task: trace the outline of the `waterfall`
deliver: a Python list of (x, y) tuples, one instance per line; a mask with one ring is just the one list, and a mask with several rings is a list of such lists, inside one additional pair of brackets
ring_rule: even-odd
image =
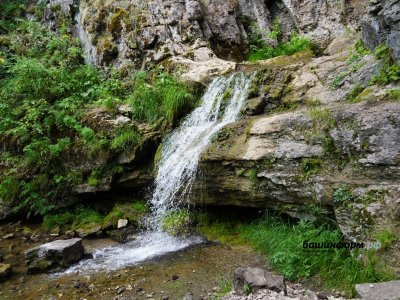
[(75, 16), (76, 28), (78, 36), (82, 46), (84, 59), (86, 64), (90, 64), (96, 66), (97, 64), (97, 48), (92, 45), (91, 40), (88, 34), (83, 27), (80, 12), (78, 12)]
[(195, 178), (199, 160), (202, 152), (207, 146), (213, 134), (217, 132), (226, 125), (236, 120), (247, 97), (249, 89), (251, 85), (251, 77), (239, 72), (228, 77), (218, 77), (210, 84), (202, 99), (202, 105), (194, 110), (184, 121), (181, 126), (172, 133), (164, 143), (158, 168), (154, 191), (151, 199), (151, 203), (155, 217), (153, 227), (159, 228), (163, 218), (168, 210), (174, 210), (180, 202), (187, 200), (190, 195), (192, 184)]
[(122, 245), (107, 247), (95, 251), (93, 259), (82, 261), (78, 264), (66, 270), (63, 274), (71, 274), (77, 272), (94, 272), (102, 269), (112, 270), (135, 264), (163, 254), (180, 250), (196, 244), (202, 243), (203, 239), (197, 236), (181, 237), (171, 236), (161, 230), (163, 218), (170, 211), (176, 210), (180, 202), (188, 200), (193, 182), (195, 178), (200, 156), (210, 142), (211, 137), (226, 125), (236, 120), (247, 97), (252, 83), (252, 76), (239, 73), (224, 77), (218, 77), (210, 84), (202, 99), (202, 104), (186, 117), (181, 126), (172, 132), (163, 144), (161, 159), (159, 163), (154, 192), (151, 198), (152, 212), (150, 219), (150, 227), (147, 231), (140, 234), (134, 240)]

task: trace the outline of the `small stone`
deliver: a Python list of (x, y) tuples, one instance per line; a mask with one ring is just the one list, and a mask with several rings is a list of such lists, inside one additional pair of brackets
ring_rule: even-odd
[(183, 300), (193, 300), (193, 295), (191, 293), (187, 293), (183, 298)]
[(128, 220), (126, 219), (119, 219), (118, 222), (117, 227), (118, 229), (126, 227), (128, 223)]
[(171, 277), (172, 281), (175, 281), (179, 279), (179, 276), (175, 274)]
[(117, 294), (121, 294), (125, 291), (125, 287), (118, 287), (117, 286), (116, 291)]
[(12, 233), (10, 233), (5, 235), (4, 234), (3, 239), (10, 239), (14, 238), (14, 234)]
[(130, 291), (134, 289), (133, 288), (131, 284), (129, 284), (126, 286), (126, 290)]

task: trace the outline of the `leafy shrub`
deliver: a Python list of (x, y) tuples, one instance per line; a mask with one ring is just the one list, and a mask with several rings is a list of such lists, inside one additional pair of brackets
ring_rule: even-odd
[(371, 81), (372, 84), (385, 85), (389, 84), (391, 82), (396, 82), (400, 80), (400, 66), (393, 60), (391, 56), (389, 47), (385, 44), (380, 46), (375, 49), (375, 58), (383, 60), (383, 65), (378, 75), (374, 76)]
[(179, 116), (184, 111), (193, 108), (194, 103), (192, 95), (190, 94), (185, 86), (172, 77), (166, 74), (161, 74), (152, 81), (152, 85), (148, 85), (149, 79), (146, 73), (142, 72), (137, 72), (134, 76), (133, 80), (134, 80), (133, 92), (129, 97), (129, 101), (133, 109), (133, 113), (136, 119), (141, 121), (154, 122), (163, 117), (167, 122), (173, 122), (175, 118)]
[[(162, 118), (167, 126), (193, 105), (193, 98), (185, 86), (169, 75), (137, 73), (134, 78), (123, 78), (115, 71), (105, 73), (92, 67), (83, 64), (82, 52), (78, 41), (68, 34), (58, 34), (50, 31), (38, 22), (11, 19), (13, 26), (7, 29), (7, 43), (2, 49), (0, 69), (0, 145), (12, 158), (12, 165), (0, 175), (0, 192), (3, 203), (17, 203), (16, 209), (34, 213), (47, 214), (56, 206), (58, 199), (63, 199), (69, 195), (72, 186), (81, 183), (85, 177), (91, 185), (98, 185), (102, 175), (112, 175), (119, 171), (112, 166), (108, 169), (104, 166), (100, 167), (95, 177), (89, 171), (81, 171), (69, 163), (74, 156), (87, 161), (104, 150), (116, 155), (124, 151), (128, 151), (141, 142), (141, 133), (132, 123), (125, 126), (99, 126), (87, 118), (88, 111), (104, 110), (105, 107), (111, 116), (115, 116), (117, 105), (131, 103), (136, 121), (155, 122)], [(7, 5), (6, 10), (0, 10), (0, 14), (17, 10), (16, 2), (0, 2), (2, 9)], [(43, 182), (38, 182), (37, 178), (41, 178)]]
[(250, 54), (249, 61), (253, 62), (259, 60), (268, 59), (279, 56), (286, 55), (292, 55), (298, 52), (306, 50), (311, 48), (312, 44), (310, 40), (306, 37), (302, 37), (296, 34), (291, 37), (290, 41), (279, 44), (277, 47), (272, 47), (270, 46), (253, 50)]

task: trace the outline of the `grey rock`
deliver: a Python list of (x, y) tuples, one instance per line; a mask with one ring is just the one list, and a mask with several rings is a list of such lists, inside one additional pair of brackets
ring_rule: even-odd
[(183, 300), (194, 300), (193, 295), (191, 293), (187, 293), (183, 298)]
[(384, 0), (386, 1), (371, 2), (368, 9), (368, 14), (362, 19), (362, 40), (366, 47), (373, 51), (378, 45), (387, 44), (392, 51), (393, 57), (400, 63), (400, 10), (400, 0)]
[(74, 263), (78, 262), (84, 256), (84, 249), (82, 245), (82, 241), (79, 237), (74, 239), (62, 240), (58, 240), (48, 243), (39, 246), (26, 251), (25, 254), (26, 263), (29, 275), (39, 273), (56, 271), (69, 266)]
[(357, 293), (361, 300), (374, 300), (378, 299), (387, 300), (400, 300), (400, 282), (398, 279), (397, 281), (393, 281), (378, 283), (374, 283), (358, 284), (354, 287)]
[(283, 276), (275, 275), (264, 270), (259, 268), (237, 268), (234, 273), (234, 287), (235, 291), (239, 294), (244, 294), (245, 291), (244, 288), (246, 285), (250, 287), (253, 292), (257, 291), (261, 289), (267, 289), (272, 290), (277, 292), (286, 291), (286, 285)]

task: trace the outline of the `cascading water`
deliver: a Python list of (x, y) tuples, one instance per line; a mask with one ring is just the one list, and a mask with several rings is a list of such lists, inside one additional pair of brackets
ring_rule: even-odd
[(84, 29), (81, 20), (81, 14), (77, 13), (74, 18), (75, 20), (77, 33), (82, 46), (84, 59), (86, 64), (96, 65), (97, 50), (96, 49), (92, 44), (88, 34)]
[(234, 74), (227, 78), (223, 77), (216, 78), (210, 85), (203, 97), (203, 101), (202, 105), (194, 110), (185, 120), (180, 127), (171, 134), (164, 144), (157, 174), (155, 189), (151, 201), (155, 217), (153, 220), (153, 228), (159, 229), (160, 225), (160, 220), (165, 216), (167, 211), (172, 210), (183, 200), (189, 196), (193, 181), (195, 177), (200, 157), (201, 154), (208, 144), (212, 135), (228, 124), (236, 120), (245, 101), (251, 84), (251, 78), (243, 73)]
[(207, 146), (212, 136), (226, 125), (236, 120), (248, 95), (252, 80), (251, 76), (240, 73), (224, 77), (216, 78), (209, 86), (202, 99), (202, 105), (195, 109), (172, 134), (168, 137), (164, 143), (155, 183), (155, 189), (151, 199), (153, 210), (148, 231), (141, 234), (135, 240), (123, 245), (104, 248), (96, 251), (93, 259), (84, 261), (68, 269), (66, 273), (79, 271), (88, 272), (102, 269), (111, 270), (134, 264), (159, 255), (183, 249), (191, 245), (202, 243), (202, 238), (194, 236), (188, 237), (172, 237), (161, 230), (163, 217), (176, 208), (178, 204), (189, 196), (193, 181), (195, 177), (200, 156), (203, 151)]

